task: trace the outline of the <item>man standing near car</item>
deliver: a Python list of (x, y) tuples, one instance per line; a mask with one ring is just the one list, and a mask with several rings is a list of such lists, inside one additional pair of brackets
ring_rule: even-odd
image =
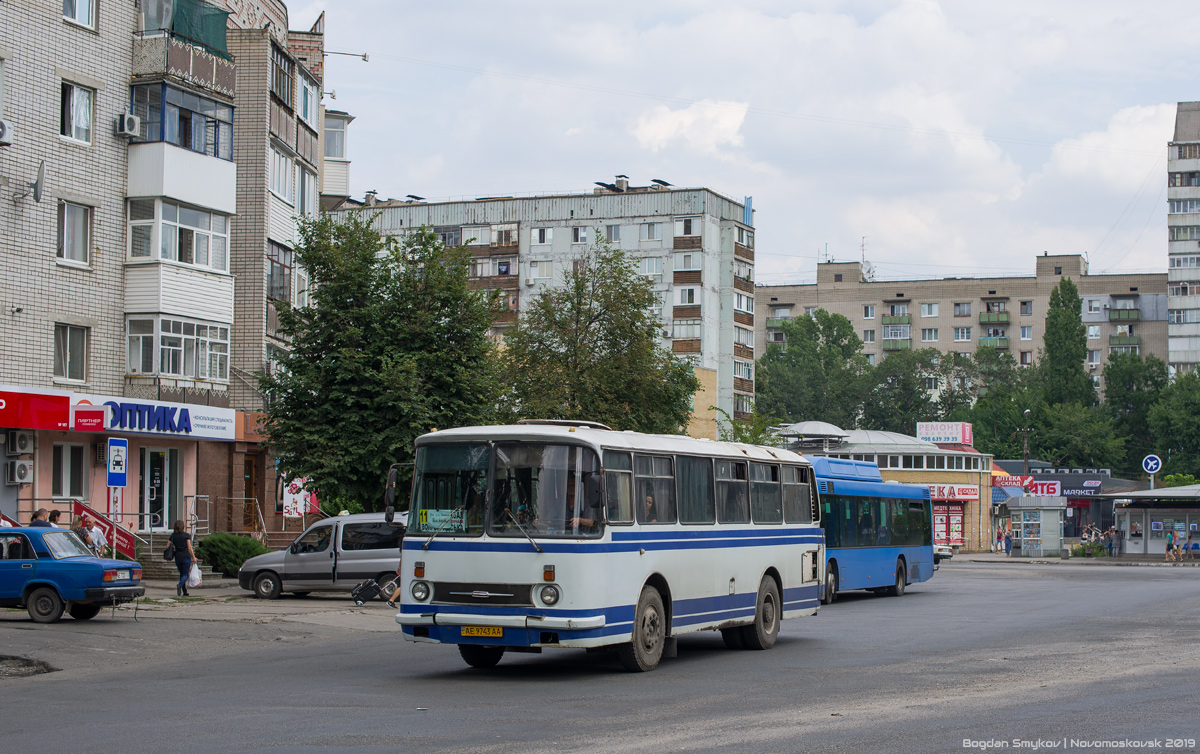
[(29, 525), (30, 527), (41, 528), (53, 528), (48, 519), (48, 511), (43, 508), (39, 508), (35, 513)]

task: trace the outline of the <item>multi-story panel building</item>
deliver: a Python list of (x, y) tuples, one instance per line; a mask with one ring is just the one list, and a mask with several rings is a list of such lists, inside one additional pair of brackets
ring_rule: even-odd
[(1090, 275), (1082, 255), (1038, 255), (1034, 277), (975, 278), (947, 278), (939, 280), (874, 281), (866, 279), (861, 262), (833, 262), (819, 264), (816, 284), (756, 287), (756, 295), (761, 321), (755, 336), (760, 352), (771, 342), (784, 342), (781, 321), (822, 309), (848, 317), (863, 342), (863, 351), (872, 364), (894, 351), (930, 347), (946, 352), (972, 354), (982, 346), (1009, 352), (1021, 366), (1033, 366), (1042, 347), (1050, 293), (1063, 277), (1070, 277), (1080, 290), (1088, 347), (1087, 367), (1101, 390), (1103, 367), (1111, 353), (1130, 352), (1167, 359), (1167, 315), (1166, 276), (1161, 273)]
[(659, 183), (644, 187), (630, 186), (625, 176), (618, 176), (614, 184), (603, 184), (591, 194), (479, 199), (474, 201), (437, 202), (378, 200), (370, 193), (365, 203), (378, 215), (376, 222), (381, 234), (395, 236), (429, 225), (447, 245), (464, 245), (475, 253), (472, 273), (479, 288), (505, 290), (509, 308), (495, 323), (494, 337), (502, 340), (503, 332), (539, 292), (562, 283), (573, 262), (597, 235), (635, 257), (642, 273), (650, 279), (661, 309), (664, 345), (691, 360), (701, 384), (688, 432), (696, 437), (717, 437), (717, 413), (708, 407), (715, 406), (738, 418), (752, 411), (754, 346), (753, 222), (748, 206), (704, 188), (682, 189)]
[(1168, 147), (1168, 348), (1168, 364), (1173, 372), (1194, 370), (1200, 361), (1200, 102), (1178, 102), (1174, 136)]

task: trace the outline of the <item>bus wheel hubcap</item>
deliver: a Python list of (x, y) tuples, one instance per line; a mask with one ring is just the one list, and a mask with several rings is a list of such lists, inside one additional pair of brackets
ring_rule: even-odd
[(645, 651), (649, 653), (653, 653), (658, 643), (660, 628), (660, 618), (657, 612), (651, 608), (646, 610), (643, 614), (642, 619), (642, 644)]

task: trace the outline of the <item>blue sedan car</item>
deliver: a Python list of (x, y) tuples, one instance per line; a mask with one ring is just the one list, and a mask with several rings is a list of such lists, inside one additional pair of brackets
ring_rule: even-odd
[(31, 618), (37, 623), (53, 623), (60, 619), (64, 610), (77, 620), (87, 620), (96, 616), (104, 606), (126, 602), (144, 595), (146, 589), (140, 585), (142, 570), (138, 563), (96, 557), (74, 533), (65, 529), (24, 527), (20, 528), (0, 528), (0, 607), (26, 607)]

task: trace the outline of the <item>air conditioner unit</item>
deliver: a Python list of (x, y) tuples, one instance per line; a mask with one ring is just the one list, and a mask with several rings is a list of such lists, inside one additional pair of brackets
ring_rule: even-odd
[(534, 286), (535, 284), (535, 280), (531, 278), (527, 278), (523, 283), (527, 286)]
[(1103, 309), (1111, 309), (1110, 304), (1106, 303), (1104, 304), (1103, 305)]
[(121, 113), (118, 117), (116, 126), (117, 136), (136, 137), (140, 135), (140, 117), (126, 113)]
[(8, 455), (13, 456), (28, 454), (33, 452), (33, 437), (32, 433), (16, 430), (10, 430), (7, 435), (6, 442), (6, 451)]
[(0, 120), (0, 146), (10, 146), (13, 142), (14, 134), (14, 130), (10, 121)]
[(12, 486), (31, 483), (33, 476), (33, 464), (31, 461), (13, 460), (5, 463), (5, 480), (7, 485)]

